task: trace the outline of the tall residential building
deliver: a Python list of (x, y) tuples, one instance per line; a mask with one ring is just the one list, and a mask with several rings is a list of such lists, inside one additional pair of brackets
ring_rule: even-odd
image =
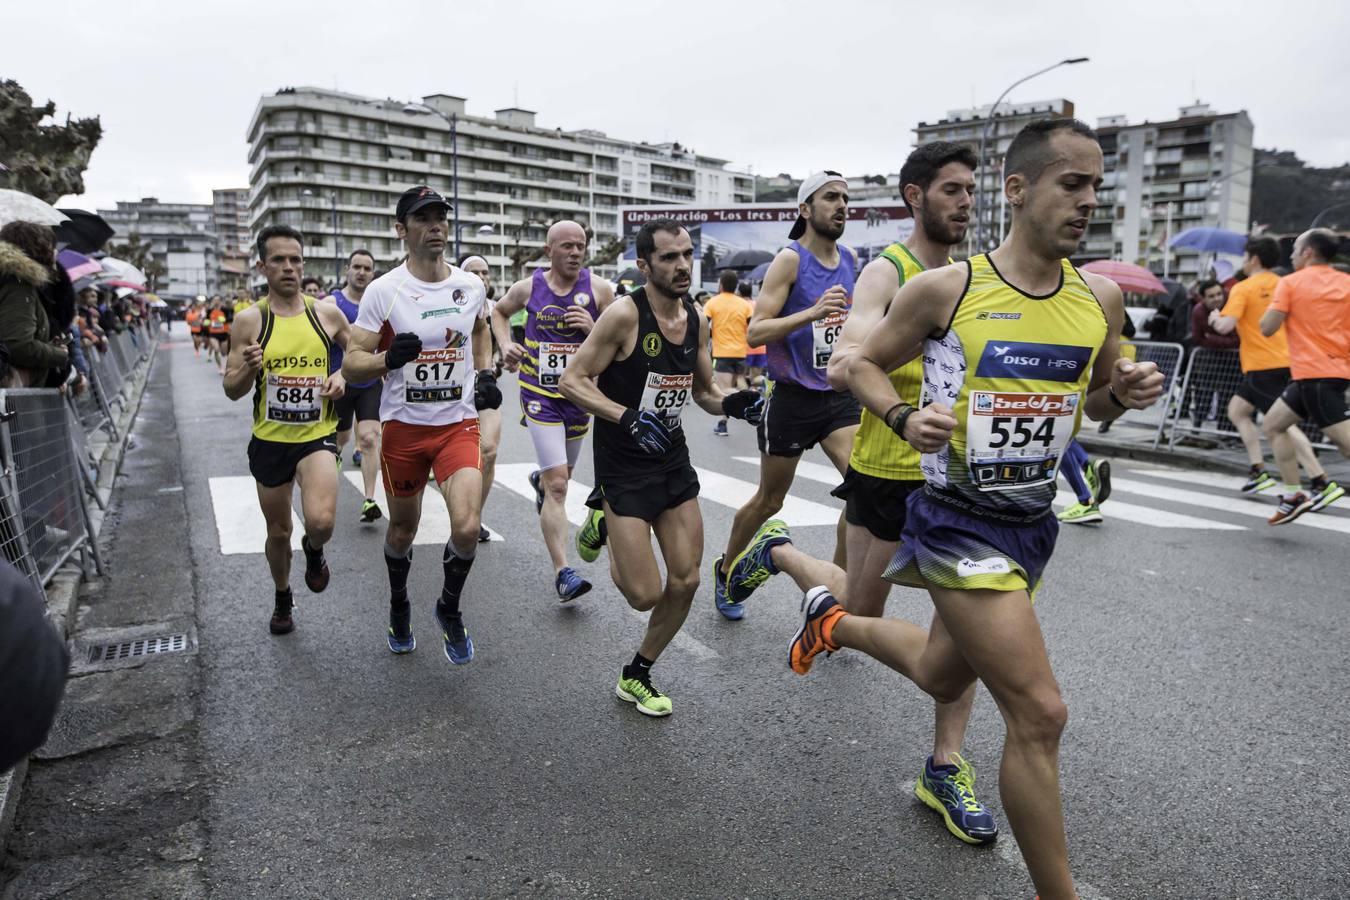
[(1129, 125), (1122, 115), (1100, 119), (1096, 128), (1104, 154), (1105, 174), (1097, 208), (1075, 262), (1109, 257), (1138, 263), (1184, 281), (1200, 277), (1209, 254), (1187, 249), (1166, 249), (1167, 240), (1188, 228), (1215, 227), (1245, 234), (1249, 232), (1253, 158), (1253, 125), (1246, 111), (1218, 114), (1202, 103), (1180, 108), (1178, 119)]
[(245, 187), (232, 189), (213, 189), (213, 211), (216, 232), (219, 237), (219, 245), (222, 253), (249, 252), (248, 207), (249, 189)]
[(933, 123), (920, 122), (914, 130), (916, 146), (933, 141), (942, 140), (966, 145), (978, 155), (982, 136), (987, 132), (981, 169), (977, 176), (977, 202), (983, 227), (983, 248), (975, 247), (976, 221), (973, 213), (965, 247), (967, 254), (996, 247), (1007, 227), (1008, 214), (1002, 200), (1002, 162), (1013, 137), (1028, 123), (1048, 118), (1070, 118), (1074, 116), (1074, 103), (1062, 98), (1023, 103), (1001, 103), (991, 118), (991, 105), (948, 111), (945, 117)]
[(134, 233), (141, 241), (150, 243), (149, 255), (165, 269), (165, 274), (152, 287), (159, 295), (178, 298), (215, 293), (219, 290), (218, 249), (212, 204), (163, 203), (152, 197), (136, 201), (118, 201), (116, 210), (97, 210), (114, 230), (113, 242), (126, 242)]
[(252, 235), (271, 223), (290, 224), (306, 233), (307, 272), (328, 280), (336, 278), (352, 248), (365, 247), (383, 268), (403, 255), (392, 228), (392, 213), (399, 194), (409, 186), (425, 182), (451, 199), (458, 178), (458, 240), (461, 254), (480, 253), (506, 278), (539, 257), (549, 223), (568, 217), (592, 226), (592, 253), (611, 247), (619, 238), (618, 206), (655, 203), (733, 204), (753, 201), (754, 181), (749, 173), (728, 169), (726, 160), (698, 154), (676, 143), (652, 145), (613, 138), (594, 130), (567, 131), (537, 126), (533, 111), (514, 108), (497, 110), (492, 118), (466, 114), (465, 99), (436, 93), (415, 104), (365, 97), (312, 87), (298, 87), (260, 98), (248, 128), (250, 175), (249, 226)]

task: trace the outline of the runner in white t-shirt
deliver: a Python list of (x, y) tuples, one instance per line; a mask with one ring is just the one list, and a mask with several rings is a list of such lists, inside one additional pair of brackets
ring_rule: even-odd
[(484, 285), (479, 278), (444, 261), (449, 204), (430, 187), (420, 186), (405, 191), (397, 205), (395, 231), (407, 246), (407, 261), (370, 284), (363, 296), (342, 371), (357, 382), (384, 376), (380, 410), (382, 426), (381, 463), (390, 512), (384, 553), (391, 586), (388, 644), (393, 653), (407, 653), (415, 649), (407, 590), (412, 545), (420, 519), (422, 495), (431, 472), (449, 508), (452, 534), (443, 554), (444, 586), (435, 613), (443, 633), (445, 655), (455, 665), (471, 662), (475, 650), (460, 613), (460, 596), (474, 558), (481, 521), (481, 458), (477, 408), (497, 409), (502, 399), (490, 366), (490, 345)]

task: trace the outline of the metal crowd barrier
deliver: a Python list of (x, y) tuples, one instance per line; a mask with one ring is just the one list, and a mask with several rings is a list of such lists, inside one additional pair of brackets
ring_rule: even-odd
[(1132, 358), (1140, 362), (1150, 361), (1155, 363), (1165, 379), (1162, 397), (1156, 404), (1146, 410), (1130, 410), (1116, 419), (1112, 426), (1130, 426), (1153, 430), (1153, 448), (1158, 448), (1162, 441), (1165, 427), (1169, 420), (1168, 404), (1180, 389), (1179, 371), (1184, 357), (1184, 349), (1180, 344), (1148, 341), (1121, 341), (1122, 355)]

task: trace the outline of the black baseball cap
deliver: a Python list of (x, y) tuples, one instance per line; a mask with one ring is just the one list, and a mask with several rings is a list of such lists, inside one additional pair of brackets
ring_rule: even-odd
[(407, 217), (417, 211), (430, 205), (442, 205), (448, 210), (452, 209), (452, 205), (441, 195), (429, 186), (419, 185), (408, 189), (401, 195), (396, 207), (396, 220), (403, 223)]

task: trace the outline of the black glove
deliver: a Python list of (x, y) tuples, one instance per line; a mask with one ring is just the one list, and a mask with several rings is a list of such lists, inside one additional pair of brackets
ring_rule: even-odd
[(499, 409), (503, 399), (501, 391), (497, 384), (496, 376), (492, 369), (485, 369), (477, 372), (475, 382), (474, 401), (476, 410), (491, 409)]
[(385, 365), (388, 371), (399, 369), (416, 358), (422, 351), (422, 341), (416, 333), (404, 332), (395, 335), (385, 355)]
[(722, 405), (724, 415), (743, 420), (752, 425), (759, 425), (762, 419), (764, 407), (764, 397), (756, 390), (747, 389), (735, 392), (724, 397)]
[(628, 409), (621, 418), (620, 424), (630, 435), (640, 448), (649, 455), (659, 455), (669, 451), (672, 445), (668, 429), (660, 416), (653, 412)]

